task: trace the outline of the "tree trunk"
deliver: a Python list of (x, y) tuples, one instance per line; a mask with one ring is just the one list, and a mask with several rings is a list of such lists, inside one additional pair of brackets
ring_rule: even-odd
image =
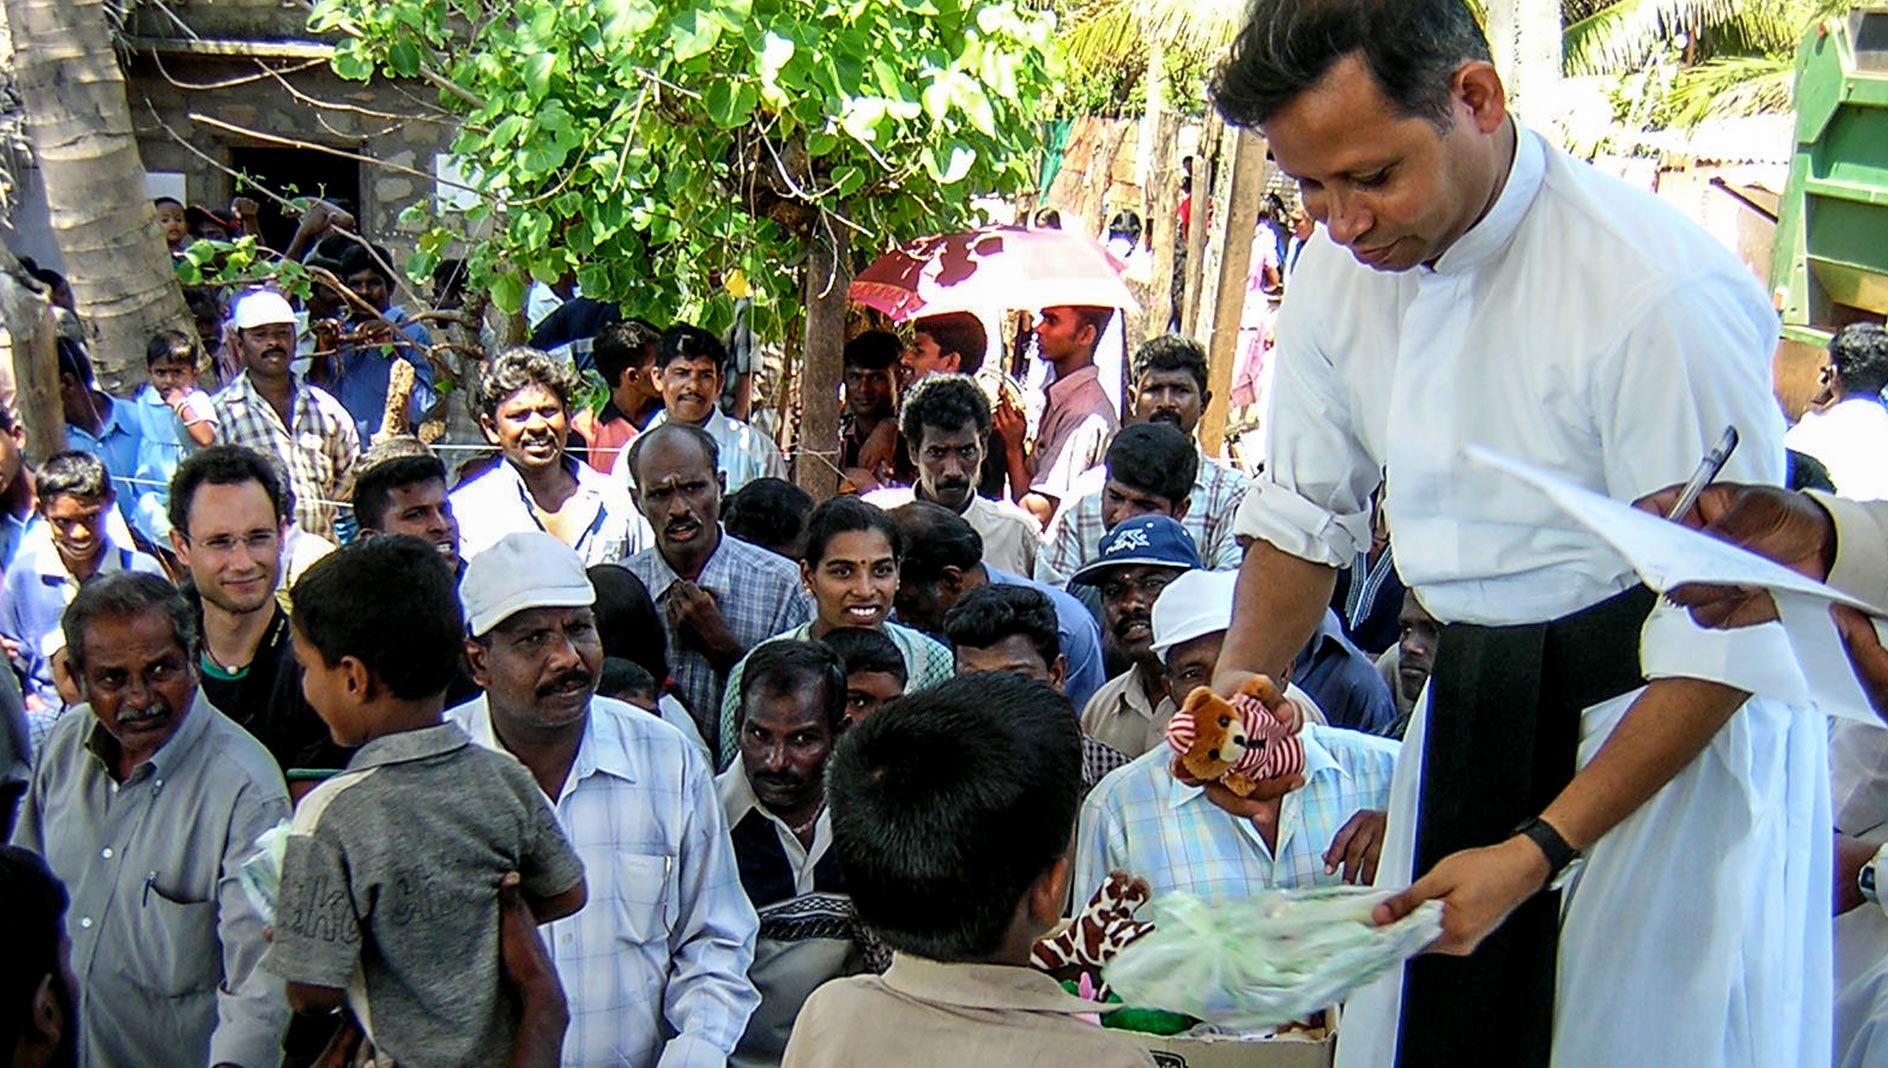
[(4, 324), (3, 346), (15, 393), (11, 403), (27, 438), (25, 454), (35, 466), (66, 446), (65, 426), (58, 393), (56, 327), (52, 307), (44, 295), (36, 290), (11, 252), (0, 244), (0, 324)]
[(844, 266), (847, 256), (847, 231), (833, 224), (811, 238), (803, 285), (806, 319), (800, 381), (801, 419), (796, 439), (794, 480), (818, 502), (832, 497), (838, 489), (839, 459), (837, 448), (842, 356), (846, 328), (845, 313), (849, 281)]
[[(1199, 427), (1200, 442), (1209, 456), (1219, 454), (1223, 444), (1250, 266), (1251, 249), (1258, 226), (1258, 207), (1264, 188), (1267, 145), (1258, 131), (1227, 126), (1220, 150), (1221, 165), (1211, 189), (1212, 221), (1206, 255), (1195, 336), (1207, 341), (1209, 353), (1209, 386), (1212, 396)], [(1202, 203), (1196, 191), (1195, 208)]]
[(137, 151), (123, 80), (112, 46), (105, 7), (101, 0), (4, 0), (15, 51), (15, 76), (49, 205), (51, 226), (91, 344), (92, 357), (102, 388), (126, 395), (146, 377), (143, 352), (154, 331), (168, 327), (193, 330), (144, 182), (144, 169)]
[(1487, 5), (1486, 28), (1494, 58), (1505, 85), (1509, 107), (1526, 116), (1531, 114), (1537, 127), (1546, 123), (1556, 108), (1557, 87), (1561, 77), (1563, 57), (1562, 5), (1559, 0), (1494, 0)]

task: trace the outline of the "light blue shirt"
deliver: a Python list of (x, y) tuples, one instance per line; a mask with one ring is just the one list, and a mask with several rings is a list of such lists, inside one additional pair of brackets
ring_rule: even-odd
[(1305, 786), (1286, 795), (1281, 804), (1274, 849), (1268, 848), (1251, 821), (1229, 813), (1206, 798), (1204, 789), (1184, 785), (1171, 775), (1172, 751), (1162, 744), (1098, 783), (1082, 806), (1078, 833), (1074, 891), (1076, 900), (1085, 900), (1113, 869), (1123, 869), (1147, 880), (1155, 894), (1181, 889), (1214, 904), (1239, 901), (1263, 889), (1337, 885), (1343, 873), (1326, 874), (1323, 855), (1346, 822), (1359, 810), (1387, 810), (1398, 742), (1353, 731), (1307, 724), (1300, 735), (1305, 752)]
[(118, 508), (128, 522), (133, 516), (135, 482), (129, 481), (136, 476), (144, 428), (135, 403), (118, 398), (106, 398), (108, 405), (99, 433), (95, 435), (68, 422), (66, 428), (68, 449), (90, 452), (101, 460), (112, 477)]
[[(182, 458), (197, 450), (176, 412), (151, 385), (145, 384), (131, 403), (142, 429), (135, 475), (130, 489), (133, 495), (129, 519), (136, 531), (153, 544), (161, 547), (167, 545), (171, 527), (167, 511), (169, 484)], [(208, 396), (198, 391), (204, 410), (213, 411)]]
[[(686, 1068), (723, 1068), (760, 998), (749, 978), (758, 927), (756, 914), (743, 888), (716, 785), (699, 750), (674, 727), (622, 702), (595, 696), (573, 765), (553, 806), (560, 826), (584, 865), (590, 901), (576, 914), (540, 929), (570, 1004), (562, 1063), (569, 1066), (623, 1064)], [(446, 713), (476, 744), (502, 752), (484, 695)]]

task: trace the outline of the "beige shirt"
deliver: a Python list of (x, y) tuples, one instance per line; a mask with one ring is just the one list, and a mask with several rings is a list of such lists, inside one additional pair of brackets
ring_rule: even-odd
[(1050, 975), (1025, 967), (979, 964), (947, 964), (899, 953), (884, 976), (858, 976), (829, 982), (809, 996), (786, 1048), (782, 1068), (855, 1068), (866, 1065), (896, 1065), (900, 1068), (965, 1068), (999, 1064), (1007, 1068), (1148, 1068), (1156, 1063), (1151, 1053), (1129, 1038), (1077, 1017), (1098, 1007), (1065, 993)]
[[(1165, 731), (1177, 707), (1170, 697), (1163, 696), (1157, 706), (1149, 702), (1142, 684), (1139, 664), (1109, 680), (1093, 694), (1081, 713), (1080, 723), (1083, 733), (1132, 757), (1138, 757), (1166, 743)], [(1320, 706), (1302, 689), (1288, 683), (1283, 692), (1302, 708), (1307, 722), (1329, 725)]]

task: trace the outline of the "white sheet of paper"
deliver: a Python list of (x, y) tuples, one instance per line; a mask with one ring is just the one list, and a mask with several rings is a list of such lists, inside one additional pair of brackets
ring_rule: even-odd
[[(1474, 444), (1464, 450), (1469, 461), (1510, 475), (1539, 489), (1571, 516), (1614, 546), (1650, 588), (1661, 592), (1689, 583), (1769, 588), (1777, 602), (1780, 620), (1802, 672), (1803, 690), (1826, 713), (1881, 726), (1848, 662), (1829, 610), (1831, 604), (1844, 604), (1876, 617), (1878, 633), (1888, 612), (1795, 572), (1764, 557), (1581, 487), (1550, 471)], [(1787, 701), (1800, 700), (1800, 693), (1766, 694)]]

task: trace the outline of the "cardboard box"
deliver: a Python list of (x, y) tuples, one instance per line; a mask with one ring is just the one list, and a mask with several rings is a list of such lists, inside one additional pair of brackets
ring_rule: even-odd
[(1334, 1008), (1325, 1013), (1325, 1026), (1319, 1030), (1293, 1032), (1265, 1039), (1243, 1040), (1227, 1036), (1191, 1038), (1125, 1033), (1150, 1049), (1159, 1068), (1331, 1068), (1334, 1062), (1338, 1012)]

